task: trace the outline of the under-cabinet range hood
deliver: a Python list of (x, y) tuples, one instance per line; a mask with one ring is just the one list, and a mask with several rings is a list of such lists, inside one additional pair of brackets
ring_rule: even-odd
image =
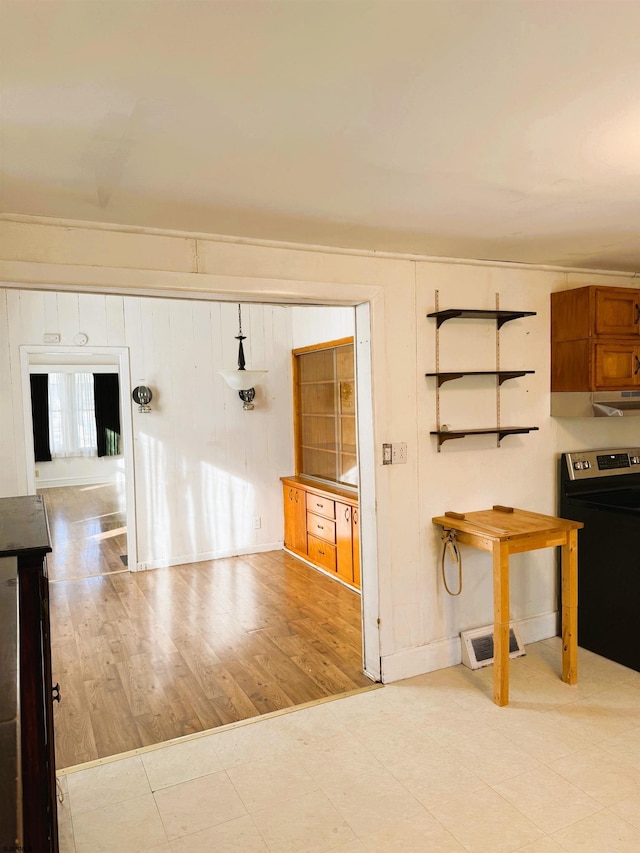
[(626, 391), (572, 392), (551, 392), (551, 416), (559, 417), (640, 417), (640, 390), (624, 390)]

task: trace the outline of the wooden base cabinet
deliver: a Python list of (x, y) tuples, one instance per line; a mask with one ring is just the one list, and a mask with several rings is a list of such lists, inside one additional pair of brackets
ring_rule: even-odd
[(306, 491), (293, 484), (283, 482), (284, 492), (283, 496), (284, 508), (284, 543), (286, 548), (295, 552), (307, 552), (307, 530)]
[(350, 503), (336, 502), (336, 536), (337, 558), (336, 570), (338, 575), (348, 583), (360, 588), (360, 560), (359, 545), (358, 506)]
[(284, 542), (286, 548), (324, 571), (335, 575), (353, 587), (360, 588), (360, 567), (358, 498), (346, 490), (328, 485), (323, 486), (299, 477), (282, 478), (285, 523)]

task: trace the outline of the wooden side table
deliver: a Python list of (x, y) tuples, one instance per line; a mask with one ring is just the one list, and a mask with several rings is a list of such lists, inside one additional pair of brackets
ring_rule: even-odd
[(505, 706), (509, 700), (509, 638), (510, 616), (509, 581), (509, 558), (511, 554), (555, 546), (561, 546), (562, 621), (562, 680), (569, 684), (577, 684), (577, 579), (578, 551), (577, 530), (583, 527), (583, 523), (517, 509), (508, 511), (492, 509), (466, 513), (461, 518), (442, 516), (434, 517), (431, 521), (446, 530), (454, 530), (458, 542), (493, 554), (494, 641), (494, 664), (493, 697), (496, 705)]

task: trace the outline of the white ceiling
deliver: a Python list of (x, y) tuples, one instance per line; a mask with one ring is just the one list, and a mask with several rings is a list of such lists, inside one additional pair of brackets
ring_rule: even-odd
[(640, 271), (640, 0), (223, 0), (0, 0), (0, 73), (2, 82), (1, 211), (365, 249)]

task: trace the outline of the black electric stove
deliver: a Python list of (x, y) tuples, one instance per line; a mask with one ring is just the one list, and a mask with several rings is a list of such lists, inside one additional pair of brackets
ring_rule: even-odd
[(584, 523), (584, 528), (579, 532), (578, 561), (578, 645), (640, 672), (640, 511), (640, 446), (571, 452), (562, 454), (560, 462), (559, 491), (559, 516)]

